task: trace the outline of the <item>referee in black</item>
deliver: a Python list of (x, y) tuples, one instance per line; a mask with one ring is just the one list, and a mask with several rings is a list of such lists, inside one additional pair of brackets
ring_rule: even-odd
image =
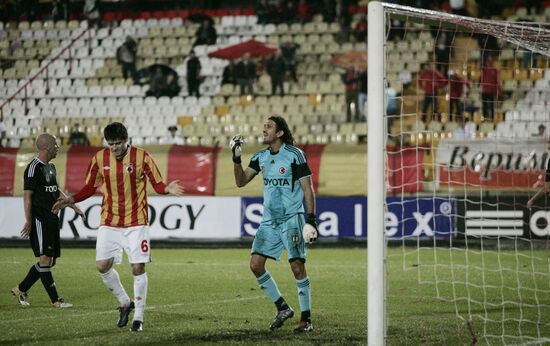
[[(59, 197), (60, 192), (56, 178), (56, 167), (50, 163), (51, 159), (55, 158), (59, 149), (56, 138), (49, 134), (40, 134), (35, 142), (38, 150), (38, 156), (29, 163), (24, 172), (24, 200), (25, 224), (20, 234), (25, 239), (29, 238), (35, 257), (39, 257), (39, 262), (31, 266), (27, 275), (11, 292), (22, 306), (30, 306), (27, 297), (27, 293), (34, 283), (40, 279), (51, 301), (54, 308), (69, 308), (73, 305), (59, 298), (51, 270), (60, 254), (60, 228), (58, 216), (50, 211), (53, 205)], [(83, 217), (82, 211), (78, 207), (71, 205), (76, 213)]]

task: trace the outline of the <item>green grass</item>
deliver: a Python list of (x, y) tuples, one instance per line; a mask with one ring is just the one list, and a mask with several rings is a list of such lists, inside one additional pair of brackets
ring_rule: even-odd
[[(65, 249), (53, 272), (60, 295), (75, 305), (73, 309), (58, 310), (52, 308), (40, 281), (29, 292), (30, 308), (24, 308), (16, 304), (8, 291), (23, 278), (33, 261), (30, 249), (3, 249), (0, 255), (0, 344), (126, 345), (130, 344), (237, 345), (363, 345), (367, 343), (367, 250), (311, 248), (307, 264), (308, 273), (312, 282), (313, 318), (315, 331), (305, 335), (294, 335), (292, 330), (298, 320), (297, 315), (279, 330), (270, 333), (267, 329), (275, 313), (275, 309), (258, 287), (248, 267), (249, 251), (244, 249), (153, 249), (154, 262), (148, 265), (149, 291), (143, 333), (133, 334), (126, 328), (120, 329), (115, 326), (118, 316), (116, 299), (107, 291), (95, 269), (93, 249)], [(459, 266), (452, 271), (446, 266), (452, 255), (457, 262), (466, 260), (464, 251), (422, 250), (390, 248), (388, 262), (388, 316), (388, 345), (469, 345), (471, 337), (465, 322), (457, 317), (456, 311), (468, 311), (466, 302), (458, 300), (447, 302), (434, 299), (438, 293), (440, 298), (453, 298), (453, 288), (459, 297), (470, 291), (472, 295), (480, 293), (474, 286), (449, 283), (453, 272), (457, 280), (485, 278), (489, 284), (498, 283), (502, 276), (488, 265), (488, 270), (479, 269), (483, 260), (470, 253), (470, 269)], [(289, 303), (299, 311), (295, 283), (286, 260), (268, 263), (268, 268)], [(117, 267), (126, 290), (132, 296), (133, 289), (129, 266), (126, 262)], [(486, 309), (473, 304), (470, 310), (486, 318), (502, 315), (502, 308)], [(483, 326), (499, 336), (501, 325), (484, 324), (474, 316), (474, 331), (480, 336)], [(517, 256), (501, 256), (501, 264), (518, 265)], [(549, 294), (541, 295), (538, 303), (549, 304)], [(501, 344), (505, 341), (481, 339), (482, 343)], [(548, 277), (540, 277), (541, 289), (548, 285)], [(506, 329), (507, 334), (514, 335), (513, 329)], [(550, 312), (548, 308), (542, 311), (548, 317)], [(491, 255), (483, 257), (493, 263)], [(433, 265), (436, 254), (438, 266)], [(518, 285), (515, 280), (509, 286)]]

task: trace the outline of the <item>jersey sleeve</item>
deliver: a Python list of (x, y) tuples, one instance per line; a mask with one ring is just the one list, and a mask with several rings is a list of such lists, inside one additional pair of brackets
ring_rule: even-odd
[(36, 169), (36, 165), (34, 162), (32, 163), (26, 167), (24, 174), (24, 190), (35, 190), (35, 189), (37, 185), (37, 175), (39, 171), (40, 170)]
[(153, 187), (156, 192), (160, 194), (166, 194), (165, 189), (167, 185), (163, 182), (163, 178), (155, 162), (149, 153), (145, 151), (144, 160), (144, 171), (147, 176), (149, 181)]
[(546, 165), (546, 173), (545, 182), (550, 182), (550, 158), (548, 158)]
[(298, 180), (302, 178), (307, 177), (312, 175), (312, 173), (307, 163), (307, 160), (305, 155), (303, 151), (300, 150), (295, 153), (294, 163), (293, 161), (292, 168), (293, 178), (294, 180)]
[(251, 159), (250, 164), (249, 162), (248, 168), (252, 169), (255, 173), (256, 174), (258, 174), (259, 173), (261, 168), (260, 167), (259, 159), (260, 157), (259, 153), (256, 153)]

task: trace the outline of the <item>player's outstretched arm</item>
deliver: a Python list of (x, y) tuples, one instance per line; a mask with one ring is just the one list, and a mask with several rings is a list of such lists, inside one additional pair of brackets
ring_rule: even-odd
[[(69, 204), (68, 206), (72, 208), (75, 212), (75, 213), (81, 217), (83, 221), (87, 220), (85, 215), (79, 207), (75, 204)], [(69, 196), (63, 192), (63, 190), (59, 189), (60, 193), (62, 194), (64, 198), (68, 198)]]
[(60, 197), (53, 206), (51, 212), (52, 210), (52, 213), (56, 214), (62, 209), (70, 205), (75, 203), (75, 202), (72, 196), (69, 196), (65, 197)]
[(174, 180), (167, 185), (165, 189), (165, 193), (177, 196), (180, 196), (184, 194), (184, 188), (180, 185), (180, 181), (178, 180)]

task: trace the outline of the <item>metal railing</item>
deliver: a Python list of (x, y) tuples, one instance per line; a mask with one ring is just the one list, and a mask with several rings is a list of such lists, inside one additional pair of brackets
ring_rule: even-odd
[(44, 79), (46, 84), (45, 95), (49, 95), (49, 69), (52, 63), (62, 58), (62, 56), (68, 51), (68, 56), (69, 66), (68, 75), (70, 75), (73, 62), (73, 54), (71, 49), (75, 43), (81, 39), (84, 35), (88, 34), (88, 49), (91, 54), (91, 36), (92, 32), (90, 27), (86, 27), (83, 31), (71, 40), (69, 44), (62, 49), (53, 57), (47, 57), (43, 60), (51, 59), (33, 75), (16, 91), (5, 99), (0, 105), (0, 119), (3, 119), (4, 115), (4, 107), (8, 105), (12, 101), (18, 97), (22, 93), (24, 93), (23, 99), (25, 108), (24, 111), (27, 116), (29, 109), (29, 100), (28, 89), (33, 82), (41, 75), (46, 74)]

